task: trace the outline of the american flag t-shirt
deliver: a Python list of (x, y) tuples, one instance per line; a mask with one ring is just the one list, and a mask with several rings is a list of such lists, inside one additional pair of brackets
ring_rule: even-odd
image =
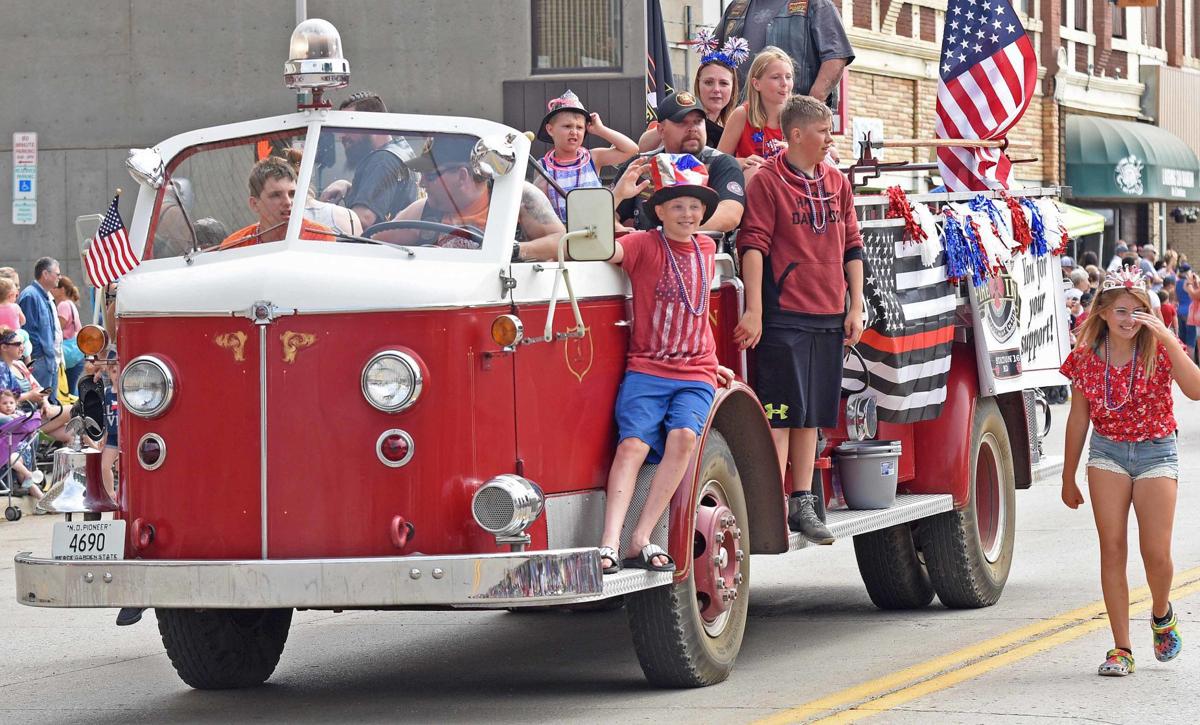
[[(1008, 0), (949, 0), (946, 12), (939, 72), (935, 130), (938, 138), (994, 140), (1003, 138), (1019, 120), (1030, 103), (1035, 89), (1037, 62), (1032, 43)], [(1010, 159), (999, 148), (971, 149), (959, 147), (939, 147), (937, 153), (940, 172), (944, 185), (952, 191), (982, 190), (989, 188), (1010, 188), (1012, 171)]]
[(118, 207), (119, 195), (115, 195), (89, 247), (84, 254), (84, 267), (90, 283), (96, 288), (100, 288), (116, 280), (137, 266), (140, 261), (132, 250), (125, 227), (119, 213)]

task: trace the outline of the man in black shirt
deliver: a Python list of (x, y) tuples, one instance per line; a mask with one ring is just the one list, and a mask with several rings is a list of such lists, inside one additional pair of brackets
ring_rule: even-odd
[(617, 219), (627, 226), (645, 230), (654, 227), (643, 207), (645, 199), (641, 193), (650, 186), (649, 171), (650, 158), (658, 153), (691, 154), (707, 166), (709, 177), (708, 186), (718, 193), (719, 202), (714, 213), (700, 228), (704, 231), (728, 232), (738, 228), (744, 210), (745, 180), (743, 173), (735, 159), (706, 145), (705, 111), (694, 94), (684, 91), (667, 96), (657, 109), (663, 143), (661, 147), (638, 156), (621, 169), (613, 191), (617, 209)]
[[(413, 155), (401, 138), (397, 139), (388, 133), (346, 132), (338, 134), (346, 155), (347, 164), (355, 166), (353, 182), (346, 180), (334, 181), (321, 194), (321, 200), (339, 203), (356, 212), (364, 228), (389, 220), (415, 200), (417, 195), (415, 180), (404, 162)], [(387, 113), (386, 107), (377, 94), (361, 92), (352, 95), (340, 105), (339, 110)]]
[[(825, 102), (836, 113), (840, 80), (846, 66), (853, 62), (855, 56), (838, 11), (840, 4), (827, 0), (735, 0), (727, 6), (717, 27), (718, 42), (724, 43), (731, 36), (743, 37), (747, 41), (752, 57), (768, 46), (778, 47), (788, 54), (794, 62), (794, 93), (813, 96)], [(737, 68), (740, 86), (743, 90), (748, 86), (746, 76), (750, 63)]]

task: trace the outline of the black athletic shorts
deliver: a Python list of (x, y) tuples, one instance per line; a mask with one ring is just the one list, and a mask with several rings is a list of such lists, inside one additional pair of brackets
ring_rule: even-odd
[(767, 326), (756, 349), (756, 392), (763, 405), (772, 428), (833, 428), (838, 423), (841, 394), (844, 347), (844, 329), (799, 329)]

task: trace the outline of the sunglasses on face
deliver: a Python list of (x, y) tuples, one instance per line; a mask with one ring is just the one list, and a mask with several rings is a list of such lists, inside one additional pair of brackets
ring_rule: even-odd
[(452, 168), (437, 169), (429, 171), (425, 171), (420, 174), (422, 180), (429, 181), (437, 179), (445, 175), (448, 175), (465, 167), (450, 167)]
[(24, 344), (18, 341), (14, 341), (12, 342), (0, 342), (0, 346), (7, 347), (19, 347)]
[(1133, 313), (1138, 312), (1145, 314), (1147, 311), (1143, 308), (1131, 309), (1122, 307), (1112, 308), (1113, 315), (1118, 319), (1123, 320), (1129, 319)]

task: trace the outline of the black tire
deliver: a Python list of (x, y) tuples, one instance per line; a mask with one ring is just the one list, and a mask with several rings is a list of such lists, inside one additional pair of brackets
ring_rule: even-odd
[[(1015, 470), (1007, 428), (995, 399), (987, 398), (978, 401), (971, 427), (968, 502), (964, 508), (931, 517), (920, 522), (918, 538), (933, 587), (943, 604), (952, 608), (978, 608), (992, 605), (1000, 598), (1012, 564), (1016, 517)], [(980, 519), (986, 524), (981, 536)], [(980, 495), (987, 497), (981, 505)]]
[(293, 609), (213, 610), (156, 609), (160, 634), (168, 655), (180, 678), (191, 687), (204, 690), (233, 689), (260, 685), (271, 677), (287, 640)]
[(932, 601), (935, 592), (929, 576), (917, 553), (910, 525), (906, 523), (855, 536), (853, 540), (859, 571), (872, 602), (882, 610), (905, 610), (925, 607)]
[(18, 508), (10, 505), (5, 510), (5, 519), (11, 522), (14, 522), (20, 519), (22, 515), (22, 511)]
[(663, 687), (699, 687), (723, 682), (731, 673), (743, 640), (748, 610), (750, 546), (749, 516), (736, 464), (726, 442), (718, 432), (710, 431), (702, 454), (697, 504), (716, 510), (715, 502), (722, 503), (735, 518), (726, 540), (742, 554), (735, 555), (737, 572), (741, 575), (732, 586), (733, 598), (721, 614), (707, 622), (702, 611), (712, 606), (708, 594), (697, 589), (697, 567), (714, 565), (710, 553), (715, 550), (699, 531), (693, 534), (695, 560), (687, 579), (682, 582), (625, 595), (626, 609), (636, 651), (645, 676), (652, 685)]

